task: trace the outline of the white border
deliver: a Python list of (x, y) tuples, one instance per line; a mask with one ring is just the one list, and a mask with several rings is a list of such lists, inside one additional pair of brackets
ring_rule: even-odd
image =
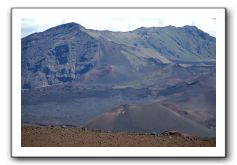
[[(191, 13), (194, 12), (198, 13), (207, 12), (215, 13), (217, 22), (216, 39), (216, 79), (216, 125), (217, 129), (216, 134), (216, 147), (21, 147), (21, 18), (23, 18), (24, 14), (29, 14), (32, 12), (37, 12), (44, 13), (45, 10), (52, 12), (57, 11), (63, 12), (66, 14), (72, 12), (72, 9), (16, 9), (12, 9), (12, 156), (15, 157), (226, 157), (225, 144), (225, 73), (225, 9), (174, 9), (172, 10)], [(172, 9), (161, 9), (157, 8), (151, 10), (162, 10), (162, 12), (171, 10)], [(87, 9), (73, 9), (73, 12), (83, 10), (89, 10)], [(92, 9), (97, 11), (110, 10), (108, 9)], [(150, 10), (148, 9), (125, 9), (128, 10)], [(115, 10), (125, 10), (123, 9), (112, 9)]]

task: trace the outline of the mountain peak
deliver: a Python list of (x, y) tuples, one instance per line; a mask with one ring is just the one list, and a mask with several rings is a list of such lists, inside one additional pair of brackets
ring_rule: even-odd
[(47, 31), (51, 32), (53, 30), (71, 30), (75, 28), (81, 28), (82, 26), (81, 25), (74, 22), (69, 22), (71, 23), (62, 24), (51, 28), (45, 31), (45, 32), (49, 32)]
[(29, 35), (23, 38), (24, 40), (24, 38), (28, 38), (29, 40), (29, 36), (31, 38), (35, 38), (39, 37), (39, 34), (44, 34), (41, 36), (51, 35), (55, 33), (59, 33), (67, 31), (73, 32), (71, 31), (76, 30), (83, 28), (85, 28), (79, 24), (78, 24), (74, 22), (70, 22), (70, 23), (61, 24), (54, 27), (52, 27), (42, 32), (37, 32)]
[(67, 23), (59, 25), (59, 27), (68, 28), (76, 26), (81, 26), (81, 25), (74, 22), (70, 22), (68, 23)]

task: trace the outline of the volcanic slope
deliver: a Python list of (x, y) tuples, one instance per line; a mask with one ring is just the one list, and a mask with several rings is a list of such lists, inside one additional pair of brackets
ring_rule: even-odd
[(115, 131), (120, 131), (148, 133), (154, 132), (159, 133), (169, 130), (175, 130), (179, 132), (198, 136), (211, 137), (215, 137), (215, 131), (214, 131), (203, 126), (186, 118), (185, 118), (178, 114), (163, 106), (158, 103), (152, 103), (154, 104), (142, 105), (122, 105), (110, 112), (108, 112), (98, 117), (87, 124), (86, 127), (94, 129), (108, 130)]

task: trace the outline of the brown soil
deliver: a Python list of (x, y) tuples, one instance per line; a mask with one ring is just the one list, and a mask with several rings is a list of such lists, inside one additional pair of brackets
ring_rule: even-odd
[(22, 147), (81, 147), (79, 146), (88, 147), (149, 147), (215, 147), (216, 143), (216, 140), (212, 138), (202, 138), (178, 134), (166, 135), (168, 134), (162, 135), (136, 134), (131, 134), (122, 132), (118, 133), (106, 132), (87, 130), (80, 128), (68, 128), (47, 126), (43, 127), (37, 126), (23, 126), (22, 129), (21, 141)]

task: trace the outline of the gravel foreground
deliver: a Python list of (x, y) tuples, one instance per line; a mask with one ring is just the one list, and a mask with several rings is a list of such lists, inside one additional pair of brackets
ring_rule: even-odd
[(140, 134), (120, 132), (106, 132), (98, 130), (89, 130), (81, 128), (70, 127), (50, 126), (22, 126), (21, 133), (21, 143), (22, 147), (216, 147), (216, 138), (203, 138), (176, 133), (168, 132), (160, 135), (154, 134)]

